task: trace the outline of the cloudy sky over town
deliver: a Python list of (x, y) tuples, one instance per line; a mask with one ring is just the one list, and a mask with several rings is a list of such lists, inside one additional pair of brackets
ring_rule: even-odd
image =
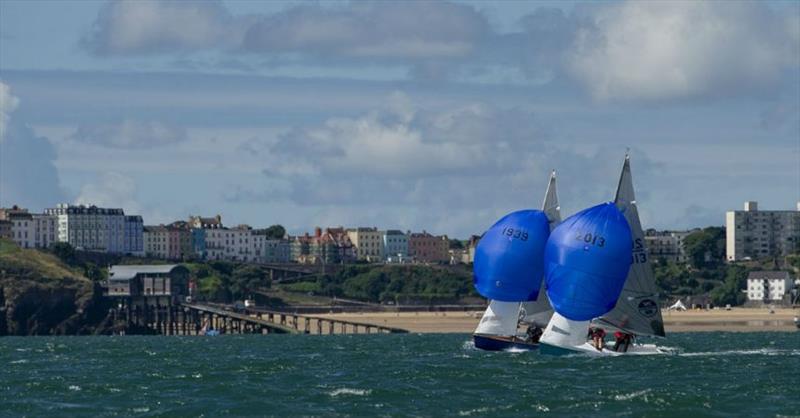
[(672, 229), (724, 224), (724, 211), (741, 208), (743, 200), (757, 200), (764, 209), (793, 209), (800, 196), (800, 4), (793, 2), (493, 2), (471, 1), (357, 2), (155, 1), (3, 1), (0, 11), (0, 206), (16, 204), (38, 211), (61, 202), (89, 203), (143, 215), (147, 224), (168, 222), (195, 214), (222, 214), (225, 224), (285, 225), (290, 232), (312, 231), (314, 226), (361, 226), (421, 230), (463, 238), (483, 231), (505, 212), (540, 206), (550, 169), (556, 169), (564, 215), (612, 198), (625, 150), (629, 147), (643, 226)]

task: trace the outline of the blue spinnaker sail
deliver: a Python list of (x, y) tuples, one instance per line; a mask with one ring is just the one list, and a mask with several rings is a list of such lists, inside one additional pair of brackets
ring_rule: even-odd
[(630, 228), (624, 216), (614, 204), (609, 202), (586, 209), (568, 218), (553, 230), (547, 242), (544, 259), (547, 294), (555, 311), (569, 319), (577, 321), (590, 320), (606, 313), (613, 309), (624, 285), (631, 263), (631, 252), (632, 244)]
[(537, 300), (544, 272), (544, 250), (549, 234), (549, 221), (545, 213), (539, 210), (521, 210), (509, 214), (499, 220), (483, 235), (476, 249), (474, 259), (474, 286), (481, 295), (490, 299), (508, 302), (517, 302)]

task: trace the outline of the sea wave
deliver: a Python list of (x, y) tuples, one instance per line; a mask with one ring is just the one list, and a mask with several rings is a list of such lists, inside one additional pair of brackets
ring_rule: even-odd
[(683, 357), (719, 356), (746, 355), (756, 355), (779, 356), (787, 355), (792, 356), (796, 356), (800, 355), (800, 350), (761, 348), (763, 349), (739, 350), (711, 351), (701, 352), (687, 352), (677, 354)]
[(327, 393), (332, 397), (336, 397), (341, 395), (364, 396), (370, 395), (372, 391), (368, 389), (363, 389), (343, 388), (339, 388)]

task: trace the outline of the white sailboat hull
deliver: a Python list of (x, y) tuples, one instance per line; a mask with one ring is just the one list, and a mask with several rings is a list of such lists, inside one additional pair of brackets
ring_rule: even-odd
[(608, 357), (630, 355), (653, 355), (674, 354), (676, 350), (665, 347), (660, 347), (654, 344), (634, 344), (629, 347), (627, 351), (623, 352), (614, 351), (612, 342), (606, 343), (605, 347), (602, 351), (597, 349), (589, 342), (584, 343), (576, 346), (557, 346), (548, 344), (544, 342), (540, 342), (540, 352), (544, 354), (558, 355), (581, 354), (599, 357)]
[(542, 354), (558, 355), (583, 354), (594, 356), (648, 355), (665, 354), (673, 352), (671, 348), (659, 347), (654, 344), (631, 344), (625, 352), (613, 350), (614, 342), (607, 342), (603, 350), (598, 350), (587, 338), (590, 321), (574, 321), (564, 317), (556, 312), (552, 318), (539, 342), (539, 349)]

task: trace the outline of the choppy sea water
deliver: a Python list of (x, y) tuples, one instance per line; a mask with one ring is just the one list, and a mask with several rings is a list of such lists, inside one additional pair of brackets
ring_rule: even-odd
[(551, 357), (532, 352), (486, 352), (474, 349), (467, 334), (309, 336), (295, 335), (192, 337), (16, 337), (0, 339), (0, 416), (492, 416), (585, 416), (756, 417), (800, 416), (800, 332), (792, 333), (707, 333), (675, 334), (658, 344), (680, 348), (681, 354), (609, 358)]

